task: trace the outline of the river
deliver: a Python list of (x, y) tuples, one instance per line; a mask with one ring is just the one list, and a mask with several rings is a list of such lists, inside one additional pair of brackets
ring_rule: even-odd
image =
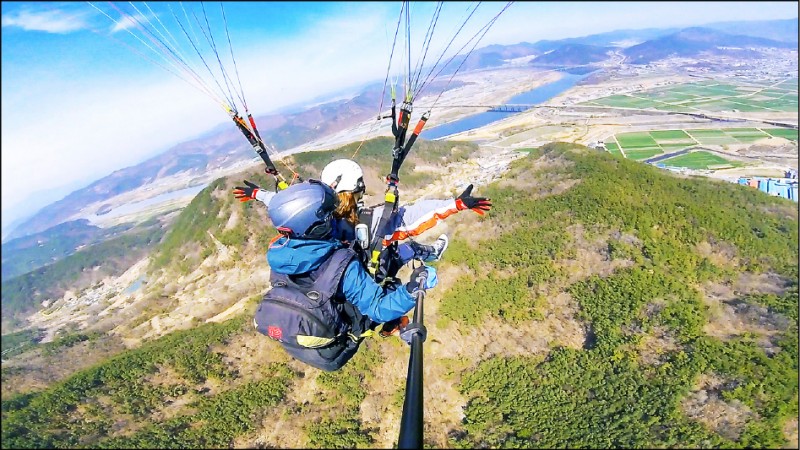
[[(448, 123), (437, 126), (423, 132), (420, 137), (429, 140), (439, 139), (450, 135), (478, 128), (503, 119), (519, 112), (487, 112), (476, 114)], [(563, 77), (556, 81), (517, 95), (508, 100), (506, 104), (536, 105), (544, 102), (571, 88), (581, 80), (590, 74), (584, 74), (578, 75), (565, 73)]]
[(116, 218), (128, 214), (137, 213), (168, 201), (183, 198), (188, 201), (208, 185), (203, 184), (161, 194), (155, 196), (141, 201), (128, 203), (119, 206), (111, 210), (107, 213), (99, 216), (94, 214), (87, 218), (94, 224)]

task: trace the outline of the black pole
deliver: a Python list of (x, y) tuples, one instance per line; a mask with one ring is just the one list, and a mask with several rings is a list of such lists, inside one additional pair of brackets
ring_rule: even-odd
[[(417, 300), (413, 320), (401, 335), (402, 339), (409, 343), (411, 347), (405, 394), (398, 445), (398, 449), (423, 449), (423, 344), (426, 336), (426, 332), (423, 322), (423, 302), (425, 294), (425, 290), (421, 290), (417, 292)], [(426, 276), (419, 283), (424, 286)]]

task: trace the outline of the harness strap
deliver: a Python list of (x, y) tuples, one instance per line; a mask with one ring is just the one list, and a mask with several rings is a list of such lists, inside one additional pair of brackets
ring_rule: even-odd
[(390, 182), (390, 186), (387, 190), (385, 197), (385, 202), (381, 212), (381, 216), (373, 238), (370, 245), (371, 258), (369, 264), (369, 271), (374, 277), (378, 266), (380, 255), (385, 246), (384, 239), (387, 233), (386, 227), (392, 215), (395, 211), (398, 199), (398, 195), (396, 185)]

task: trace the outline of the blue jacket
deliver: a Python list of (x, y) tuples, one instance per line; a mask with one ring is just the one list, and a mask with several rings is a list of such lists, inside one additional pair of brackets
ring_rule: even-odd
[[(392, 291), (387, 290), (378, 285), (358, 260), (354, 259), (348, 265), (338, 287), (337, 295), (354, 305), (362, 314), (366, 315), (376, 322), (386, 322), (404, 315), (414, 307), (415, 300), (403, 285)], [(289, 239), (282, 237), (270, 246), (267, 253), (267, 260), (272, 270), (278, 273), (290, 275), (306, 273), (317, 268), (338, 249), (344, 245), (337, 241)]]

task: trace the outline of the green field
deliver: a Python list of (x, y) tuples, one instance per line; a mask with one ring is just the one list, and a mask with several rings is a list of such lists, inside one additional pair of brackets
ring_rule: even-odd
[(770, 136), (763, 131), (752, 129), (724, 129), (725, 133), (738, 139), (743, 138), (767, 138)]
[(678, 151), (691, 146), (695, 144), (693, 143), (691, 144), (661, 144), (660, 146), (665, 153), (669, 153), (673, 152)]
[(696, 112), (702, 110), (713, 112), (736, 110), (746, 112), (780, 111), (785, 112), (796, 111), (798, 107), (797, 79), (793, 78), (774, 86), (754, 84), (733, 84), (710, 81), (678, 85), (635, 92), (628, 94), (620, 94), (584, 102), (584, 105), (647, 109), (681, 112)]
[(605, 146), (608, 152), (614, 155), (619, 156), (623, 156), (617, 144), (612, 142), (610, 142), (605, 144)]
[(632, 133), (624, 133), (616, 136), (617, 141), (621, 147), (627, 151), (628, 148), (634, 148), (655, 147), (659, 144), (646, 132), (634, 132)]
[(660, 147), (646, 147), (644, 148), (625, 149), (625, 154), (628, 159), (639, 160), (647, 159), (664, 153)]
[(691, 169), (707, 169), (711, 166), (737, 166), (738, 164), (727, 160), (717, 155), (703, 151), (697, 151), (681, 155), (661, 161), (659, 162), (666, 165), (676, 167), (685, 167)]
[[(657, 130), (646, 132), (637, 132), (621, 133), (608, 140), (606, 148), (609, 153), (620, 155), (633, 160), (644, 160), (661, 154), (676, 152), (697, 145), (715, 145), (722, 146), (752, 143), (772, 136), (798, 141), (798, 130), (779, 128), (747, 128), (735, 127), (722, 129)], [(741, 164), (730, 162), (716, 155), (705, 152), (694, 152), (688, 155), (684, 155), (668, 160), (669, 164), (681, 167), (705, 169), (719, 169), (729, 166), (737, 166)]]
[(798, 141), (798, 130), (787, 129), (779, 128), (774, 128), (772, 129), (765, 129), (764, 131), (771, 135), (775, 137), (779, 137), (795, 141)]
[(778, 88), (794, 90), (796, 93), (798, 89), (798, 78), (792, 78), (794, 79), (787, 80), (776, 86)]
[(697, 139), (713, 137), (725, 137), (727, 136), (724, 131), (717, 129), (691, 129), (686, 131), (692, 138)]
[(737, 140), (742, 143), (752, 143), (758, 141), (768, 136), (737, 136), (736, 139)]
[(723, 132), (730, 134), (735, 135), (743, 133), (745, 134), (749, 134), (753, 133), (754, 130), (751, 128), (726, 128)]
[(682, 130), (663, 130), (659, 131), (653, 131), (649, 132), (650, 136), (657, 141), (661, 140), (662, 141), (667, 140), (686, 141), (693, 142), (691, 138)]

